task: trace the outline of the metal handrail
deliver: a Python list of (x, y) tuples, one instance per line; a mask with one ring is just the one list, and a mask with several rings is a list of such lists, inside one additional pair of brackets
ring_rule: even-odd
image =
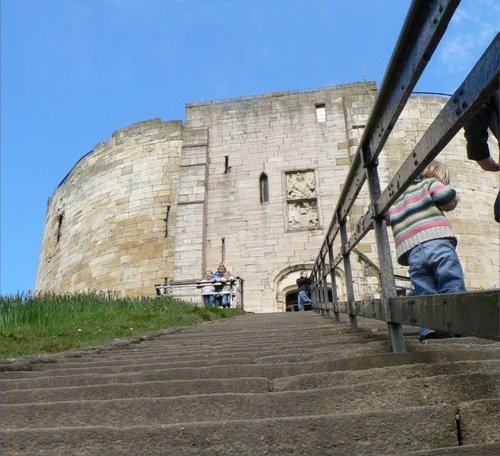
[[(190, 279), (186, 280), (172, 280), (162, 284), (155, 284), (156, 298), (171, 297), (190, 301), (197, 304), (201, 304), (201, 299), (203, 295), (201, 288), (208, 283), (203, 283), (203, 282), (198, 279)], [(222, 295), (231, 293), (231, 295), (235, 296), (234, 303), (236, 308), (244, 309), (244, 279), (240, 277), (236, 277), (230, 281), (231, 291), (225, 291), (215, 292), (212, 294), (222, 296)], [(227, 282), (220, 282), (209, 283), (211, 285), (227, 285)]]
[[(460, 0), (422, 2), (414, 0), (411, 6), (385, 75), (380, 92), (372, 111), (344, 185), (327, 233), (311, 272), (313, 308), (339, 319), (339, 313), (348, 313), (352, 330), (357, 330), (357, 315), (386, 320), (388, 324), (393, 352), (405, 352), (402, 324), (426, 324), (441, 330), (457, 328), (461, 334), (499, 339), (499, 308), (498, 289), (484, 292), (446, 295), (446, 305), (443, 305), (443, 295), (437, 295), (402, 298), (397, 295), (389, 242), (384, 216), (388, 208), (405, 190), (409, 184), (441, 151), (476, 110), (497, 88), (499, 72), (500, 39), (497, 35), (464, 81), (452, 96), (397, 172), (385, 190), (381, 190), (377, 171), (378, 157), (411, 93), (442, 36)], [(360, 240), (374, 228), (380, 266), (381, 298), (356, 302), (352, 282), (350, 254)], [(369, 209), (357, 222), (355, 231), (349, 239), (347, 231), (347, 217), (364, 183), (368, 182), (371, 203)], [(496, 318), (476, 318), (483, 324), (471, 324), (470, 314), (463, 312), (464, 296), (482, 301), (481, 315), (496, 315)], [(348, 302), (339, 303), (335, 293), (335, 270), (342, 262)], [(334, 257), (333, 243), (339, 242), (340, 236), (340, 254)], [(333, 299), (332, 303), (327, 302), (329, 277)]]

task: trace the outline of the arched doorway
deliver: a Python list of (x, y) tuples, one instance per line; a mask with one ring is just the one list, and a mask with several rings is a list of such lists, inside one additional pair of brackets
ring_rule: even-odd
[(298, 311), (297, 296), (297, 289), (288, 292), (285, 296), (285, 311), (288, 312), (294, 311)]
[[(292, 265), (277, 273), (274, 280), (276, 292), (276, 312), (287, 312), (298, 311), (297, 296), (297, 288), (296, 279), (300, 276), (300, 271), (304, 270), (310, 272), (312, 265), (302, 264), (295, 264), (297, 265)], [(330, 282), (328, 282), (328, 299), (331, 303), (333, 300), (333, 296)], [(340, 281), (336, 283), (338, 297), (342, 290), (339, 286), (342, 282)], [(336, 276), (340, 277), (343, 275), (339, 270), (336, 274)], [(305, 310), (311, 310), (311, 305), (305, 306)]]
[[(285, 298), (286, 308), (286, 312), (294, 312), (298, 311), (298, 307), (297, 288), (296, 286), (295, 290), (292, 290), (287, 293), (286, 292)], [(310, 304), (306, 304), (305, 303), (304, 308), (305, 311), (312, 310), (312, 305)]]
[(303, 264), (297, 264), (295, 265), (291, 265), (281, 271), (277, 272), (274, 280), (276, 292), (276, 311), (281, 312), (292, 311), (293, 307), (297, 308), (297, 287), (296, 280), (299, 276), (301, 270), (310, 270), (311, 266)]

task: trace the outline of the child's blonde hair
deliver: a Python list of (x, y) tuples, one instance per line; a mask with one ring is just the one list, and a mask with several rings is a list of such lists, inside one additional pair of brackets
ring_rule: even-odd
[(436, 178), (445, 184), (450, 184), (450, 173), (448, 169), (445, 164), (437, 160), (433, 160), (423, 171), (420, 175), (421, 179), (433, 177)]

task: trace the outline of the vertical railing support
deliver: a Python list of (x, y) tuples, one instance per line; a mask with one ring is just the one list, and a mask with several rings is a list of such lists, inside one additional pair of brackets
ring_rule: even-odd
[[(321, 256), (320, 260), (319, 269), (320, 277), (319, 286), (320, 284), (319, 293), (321, 297), (320, 300), (323, 305), (326, 301), (325, 294), (324, 289), (325, 291), (324, 283), (325, 277), (324, 279), (323, 263), (323, 259)], [(323, 308), (322, 312), (323, 316), (325, 313), (324, 309)], [(325, 305), (321, 306), (324, 307), (324, 306)]]
[(322, 302), (323, 301), (322, 292), (322, 284), (321, 267), (320, 260), (318, 257), (318, 261), (317, 261), (315, 274), (316, 288), (317, 302), (320, 307)]
[(318, 265), (316, 264), (315, 274), (314, 279), (316, 286), (314, 290), (314, 295), (315, 297), (314, 302), (318, 304), (317, 311), (317, 313), (323, 314), (323, 313), (320, 307), (321, 300), (321, 296), (320, 281), (321, 280), (318, 269)]
[(350, 259), (350, 253), (347, 248), (348, 240), (348, 236), (346, 224), (346, 219), (340, 219), (339, 225), (341, 238), (341, 249), (343, 257), (343, 261), (345, 276), (345, 280), (348, 303), (348, 311), (350, 322), (350, 327), (353, 332), (358, 330), (357, 318), (353, 310), (355, 299), (351, 266)]
[(333, 266), (334, 260), (333, 247), (332, 242), (328, 242), (329, 267), (331, 283), (332, 285), (331, 289), (332, 293), (332, 301), (333, 313), (336, 324), (340, 322), (338, 308), (338, 299), (336, 283), (335, 270)]
[(317, 282), (316, 275), (315, 266), (314, 266), (310, 276), (312, 286), (310, 292), (311, 290), (312, 309), (318, 313), (319, 313), (318, 306), (317, 308), (318, 303), (317, 288)]
[[(383, 218), (377, 217), (373, 222), (376, 240), (381, 279), (382, 299), (386, 320), (389, 330), (393, 352), (405, 352), (405, 348), (402, 325), (392, 322), (389, 305), (389, 299), (397, 296), (396, 287), (393, 268), (389, 241), (386, 224)], [(375, 203), (381, 195), (380, 183), (377, 169), (378, 163), (377, 159), (371, 163), (369, 150), (365, 149), (362, 156), (364, 161), (372, 209), (375, 207)]]
[[(323, 255), (321, 258), (321, 273), (323, 280), (322, 292), (323, 296), (323, 301), (326, 305), (329, 301), (328, 296), (328, 275), (326, 267), (325, 258)], [(322, 313), (327, 315), (328, 311), (325, 309), (326, 310)]]
[(324, 310), (322, 309), (322, 305), (324, 301), (323, 288), (323, 281), (322, 283), (323, 278), (321, 268), (321, 261), (318, 265), (317, 274), (317, 290), (318, 302), (320, 306), (320, 312), (323, 316), (324, 314)]

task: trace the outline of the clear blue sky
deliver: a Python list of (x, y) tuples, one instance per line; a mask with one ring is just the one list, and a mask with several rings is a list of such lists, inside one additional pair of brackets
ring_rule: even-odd
[[(411, 2), (407, 0), (1, 0), (1, 145), (0, 294), (6, 295), (33, 290), (48, 198), (79, 159), (118, 129), (147, 119), (184, 120), (184, 105), (190, 102), (221, 99), (280, 91), (310, 89), (365, 80), (376, 81), (379, 87)], [(455, 16), (416, 90), (452, 93), (462, 81), (499, 29), (500, 3), (496, 0), (463, 0)]]

